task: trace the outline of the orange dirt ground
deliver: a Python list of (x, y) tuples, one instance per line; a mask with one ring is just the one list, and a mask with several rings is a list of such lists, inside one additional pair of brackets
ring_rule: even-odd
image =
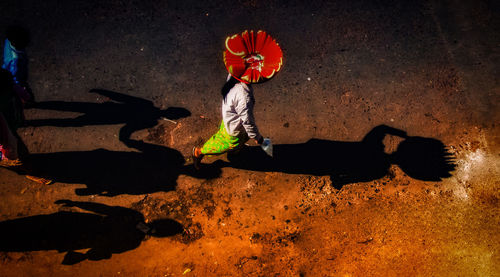
[[(40, 185), (6, 168), (0, 168), (0, 276), (500, 276), (500, 224), (499, 88), (500, 5), (493, 1), (270, 1), (248, 0), (224, 1), (48, 1), (4, 0), (0, 5), (0, 26), (18, 23), (31, 30), (29, 53), (30, 84), (41, 107), (26, 110), (27, 125), (17, 131), (29, 149), (36, 172), (55, 181), (50, 185)], [(247, 29), (264, 29), (279, 42), (285, 55), (283, 70), (271, 81), (254, 86), (256, 102), (255, 117), (262, 134), (274, 140), (275, 158), (271, 161), (251, 146), (235, 157), (208, 157), (200, 173), (193, 170), (190, 158), (191, 147), (208, 139), (220, 124), (220, 90), (227, 74), (221, 60), (225, 37)], [(372, 145), (362, 139), (379, 125), (391, 126), (409, 137), (387, 133)], [(444, 146), (453, 163), (441, 168), (432, 163), (433, 145)], [(148, 223), (164, 220), (165, 236), (145, 235), (135, 223)], [(121, 140), (120, 133), (131, 129), (128, 143)]]

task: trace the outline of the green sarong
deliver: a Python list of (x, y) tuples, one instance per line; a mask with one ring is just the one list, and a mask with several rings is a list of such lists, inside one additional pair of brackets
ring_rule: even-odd
[(248, 141), (248, 136), (245, 132), (241, 132), (239, 136), (230, 136), (225, 128), (224, 123), (225, 122), (221, 122), (218, 132), (213, 135), (209, 140), (205, 142), (201, 149), (201, 153), (205, 155), (217, 155), (222, 154), (229, 151), (233, 151), (238, 149), (242, 147), (244, 143)]

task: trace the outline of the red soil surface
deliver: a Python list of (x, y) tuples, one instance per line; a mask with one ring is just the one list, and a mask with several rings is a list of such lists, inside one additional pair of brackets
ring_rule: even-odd
[[(30, 30), (30, 83), (38, 102), (65, 101), (54, 109), (27, 109), (26, 116), (33, 124), (19, 130), (40, 172), (56, 182), (49, 186), (39, 185), (8, 169), (0, 168), (0, 225), (10, 233), (0, 238), (0, 276), (496, 276), (500, 275), (499, 93), (498, 73), (500, 36), (499, 5), (488, 1), (326, 1), (49, 1), (5, 0), (0, 5), (0, 27), (19, 22)], [(219, 125), (220, 89), (227, 75), (222, 60), (225, 37), (246, 29), (264, 29), (280, 43), (285, 57), (282, 71), (271, 81), (255, 86), (256, 120), (261, 132), (289, 157), (278, 168), (254, 158), (242, 163), (229, 163), (226, 156), (208, 158), (203, 172), (194, 172), (190, 159), (191, 147), (209, 138)], [(375, 149), (360, 142), (378, 125), (388, 125), (409, 135), (441, 142), (453, 156), (455, 167), (449, 177), (430, 180), (387, 158), (407, 139), (388, 133)], [(123, 208), (124, 213), (141, 216), (147, 224), (159, 219), (169, 220), (172, 233), (165, 237), (129, 235), (137, 231), (124, 229), (130, 217), (110, 217), (61, 199)], [(425, 147), (403, 157), (428, 173)], [(110, 91), (151, 102), (121, 101), (90, 90), (95, 89)], [(135, 128), (128, 144), (120, 140), (120, 130)], [(309, 147), (306, 141), (318, 138), (326, 147)], [(170, 109), (165, 121), (151, 110)], [(72, 257), (84, 257), (70, 265), (62, 264)], [(4, 246), (18, 238), (17, 249)], [(123, 109), (117, 103), (130, 103)]]

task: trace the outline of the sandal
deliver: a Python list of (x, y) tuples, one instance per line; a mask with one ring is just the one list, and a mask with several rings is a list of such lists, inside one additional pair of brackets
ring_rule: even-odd
[(192, 154), (191, 156), (193, 161), (193, 165), (196, 170), (199, 170), (200, 168), (202, 157), (203, 156), (198, 157), (196, 154), (196, 150), (197, 148), (195, 145), (192, 150)]

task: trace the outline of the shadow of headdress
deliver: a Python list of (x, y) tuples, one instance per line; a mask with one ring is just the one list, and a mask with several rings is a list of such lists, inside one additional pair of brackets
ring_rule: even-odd
[(409, 176), (416, 179), (427, 181), (440, 181), (444, 178), (450, 177), (452, 176), (451, 172), (455, 170), (456, 165), (454, 155), (450, 153), (444, 144), (440, 141), (432, 138), (416, 137), (409, 137), (401, 142), (396, 150), (391, 156), (392, 162), (396, 164)]

